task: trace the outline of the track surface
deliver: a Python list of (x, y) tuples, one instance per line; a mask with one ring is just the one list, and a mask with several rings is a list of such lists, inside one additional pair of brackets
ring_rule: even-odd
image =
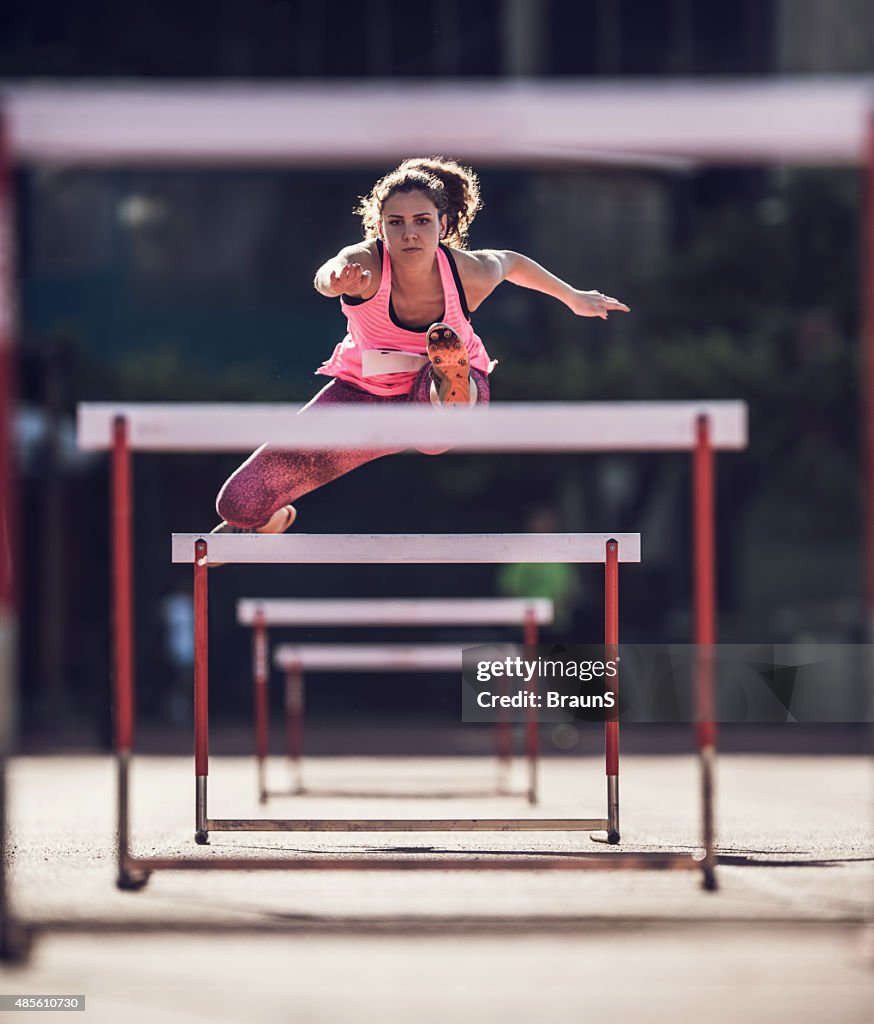
[[(24, 967), (3, 970), (0, 992), (86, 994), (88, 1022), (282, 1022), (578, 1021), (601, 1015), (616, 1021), (869, 1021), (874, 1003), (872, 781), (870, 762), (862, 757), (729, 755), (719, 762), (720, 892), (703, 893), (697, 875), (687, 872), (377, 873), (157, 873), (140, 893), (121, 893), (114, 888), (114, 765), (99, 757), (20, 757), (11, 767), (12, 894), (17, 915), (38, 926), (33, 956)], [(308, 765), (313, 796), (274, 799), (266, 811), (256, 803), (254, 767), (246, 758), (213, 758), (210, 767), (210, 815), (217, 817), (414, 817), (601, 816), (604, 805), (603, 761), (584, 757), (549, 760), (543, 765), (541, 806), (532, 811), (521, 798), (425, 798), (416, 793), (484, 791), (494, 782), (494, 764), (486, 758), (317, 758)], [(143, 757), (134, 761), (132, 818), (135, 852), (145, 855), (302, 857), (309, 852), (402, 851), (416, 857), (468, 852), (605, 851), (582, 833), (308, 835), (271, 833), (213, 834), (209, 848), (193, 844), (193, 768), (189, 758)], [(697, 765), (690, 756), (624, 758), (621, 785), (622, 849), (693, 850), (697, 841)], [(274, 785), (285, 783), (280, 759), (270, 765)], [(58, 1020), (58, 1014), (30, 1013), (26, 1020)], [(328, 796), (341, 790), (392, 796)]]

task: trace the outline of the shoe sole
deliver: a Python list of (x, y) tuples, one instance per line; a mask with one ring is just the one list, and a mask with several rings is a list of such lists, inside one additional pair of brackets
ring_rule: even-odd
[(427, 331), (427, 353), (435, 376), (438, 382), (438, 394), (443, 405), (457, 405), (467, 408), (470, 398), (470, 381), (469, 360), (466, 348), (452, 328), (442, 323), (435, 323)]

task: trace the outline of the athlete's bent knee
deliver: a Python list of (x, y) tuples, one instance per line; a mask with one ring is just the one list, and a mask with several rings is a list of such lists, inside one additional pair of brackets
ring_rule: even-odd
[(254, 529), (265, 524), (275, 510), (271, 505), (269, 496), (263, 493), (260, 487), (244, 484), (232, 477), (225, 483), (216, 500), (216, 509), (219, 516), (232, 525), (247, 529)]

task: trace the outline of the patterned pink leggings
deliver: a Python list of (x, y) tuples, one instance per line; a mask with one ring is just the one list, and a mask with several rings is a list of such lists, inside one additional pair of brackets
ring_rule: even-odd
[[(265, 524), (276, 510), (367, 462), (383, 456), (400, 452), (404, 448), (393, 448), (382, 450), (288, 450), (265, 444), (251, 455), (229, 478), (221, 488), (216, 503), (219, 516), (230, 524), (251, 530)], [(315, 406), (351, 403), (366, 404), (418, 402), (430, 403), (430, 366), (426, 365), (418, 374), (410, 394), (390, 397), (375, 395), (338, 379), (331, 380), (300, 412), (305, 411)], [(488, 404), (490, 399), (488, 376), (472, 367), (470, 373), (476, 382), (479, 403)], [(425, 454), (441, 454), (429, 449)]]

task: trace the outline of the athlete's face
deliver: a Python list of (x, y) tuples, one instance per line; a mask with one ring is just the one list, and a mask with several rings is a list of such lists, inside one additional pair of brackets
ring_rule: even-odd
[(421, 191), (395, 192), (383, 203), (381, 223), (381, 235), (392, 257), (412, 261), (426, 260), (434, 256), (440, 239), (446, 228), (446, 215), (440, 216), (432, 201)]

